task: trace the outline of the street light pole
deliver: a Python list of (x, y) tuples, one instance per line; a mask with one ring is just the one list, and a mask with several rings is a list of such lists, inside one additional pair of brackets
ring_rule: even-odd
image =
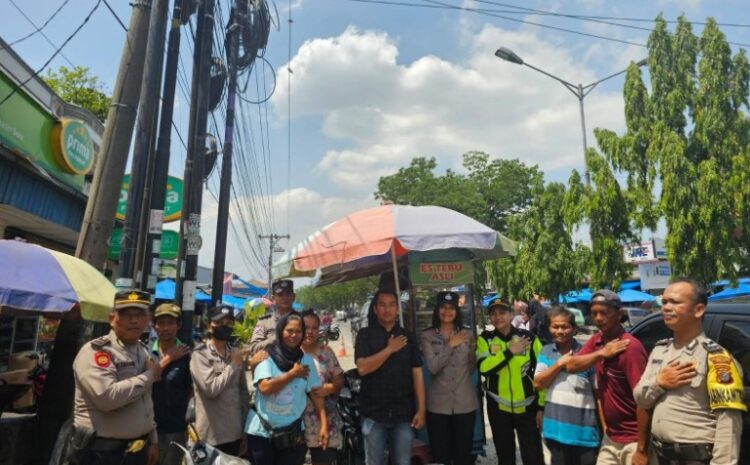
[[(581, 124), (583, 149), (586, 185), (590, 186), (590, 174), (585, 164), (585, 160), (587, 149), (587, 142), (585, 118), (584, 103), (585, 98), (598, 84), (627, 72), (627, 69), (612, 74), (587, 85), (578, 84), (574, 84), (530, 64), (526, 62), (519, 56), (511, 50), (504, 47), (499, 47), (495, 53), (497, 57), (512, 63), (526, 66), (559, 82), (575, 95), (579, 102)], [(648, 63), (645, 58), (635, 63), (638, 67), (644, 66)]]

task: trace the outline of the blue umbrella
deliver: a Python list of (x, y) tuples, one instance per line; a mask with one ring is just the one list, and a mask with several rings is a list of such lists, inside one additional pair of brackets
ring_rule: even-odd
[(631, 281), (626, 281), (622, 282), (619, 288), (619, 291), (623, 291), (629, 289), (641, 291), (641, 284), (640, 280), (633, 280)]
[(750, 295), (750, 283), (744, 282), (746, 283), (740, 283), (738, 288), (728, 288), (721, 291), (709, 297), (708, 300), (712, 302), (717, 301), (729, 299), (742, 296)]
[(626, 289), (618, 293), (622, 302), (628, 303), (651, 302), (655, 301), (656, 297), (650, 294), (644, 292), (638, 291), (631, 289)]

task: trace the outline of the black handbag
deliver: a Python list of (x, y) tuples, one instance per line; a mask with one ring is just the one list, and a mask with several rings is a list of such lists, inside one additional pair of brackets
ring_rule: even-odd
[(259, 413), (253, 404), (252, 408), (264, 429), (269, 432), (271, 442), (276, 449), (282, 450), (295, 448), (306, 443), (304, 432), (302, 425), (302, 418), (299, 418), (290, 424), (280, 428), (273, 428)]

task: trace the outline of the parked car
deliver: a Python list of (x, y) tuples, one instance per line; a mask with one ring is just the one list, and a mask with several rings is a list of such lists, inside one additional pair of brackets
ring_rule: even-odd
[[(729, 351), (741, 366), (743, 373), (743, 381), (745, 389), (745, 400), (746, 404), (750, 403), (750, 303), (717, 303), (708, 305), (703, 321), (703, 326), (706, 336), (717, 342)], [(651, 353), (657, 341), (672, 337), (672, 332), (664, 324), (661, 313), (655, 313), (644, 318), (630, 329), (630, 333), (640, 340), (647, 352)], [(743, 415), (744, 424), (739, 463), (750, 463), (750, 415)]]
[(641, 308), (635, 307), (623, 307), (625, 314), (622, 321), (623, 325), (627, 327), (636, 325), (645, 318), (650, 315), (649, 311)]

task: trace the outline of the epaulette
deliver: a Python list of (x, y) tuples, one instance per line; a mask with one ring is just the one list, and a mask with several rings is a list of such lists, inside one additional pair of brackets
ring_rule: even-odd
[(531, 341), (533, 341), (536, 337), (533, 333), (525, 329), (521, 328), (515, 328), (514, 331), (522, 336), (527, 338)]
[(272, 317), (273, 314), (272, 313), (268, 313), (258, 318), (258, 321), (267, 319), (271, 317)]
[(203, 342), (201, 342), (193, 347), (192, 351), (198, 351), (204, 349), (206, 346), (207, 345)]
[(713, 353), (724, 352), (725, 350), (723, 347), (714, 341), (710, 339), (708, 339), (702, 342), (702, 343), (704, 347), (708, 353)]
[(655, 343), (655, 346), (663, 346), (671, 344), (673, 342), (673, 338), (666, 338), (660, 340)]
[(91, 346), (97, 349), (99, 349), (107, 345), (111, 344), (111, 340), (110, 340), (108, 335), (105, 335), (90, 341)]
[(480, 337), (481, 337), (488, 341), (494, 338), (495, 336), (495, 331), (485, 330), (481, 333)]

